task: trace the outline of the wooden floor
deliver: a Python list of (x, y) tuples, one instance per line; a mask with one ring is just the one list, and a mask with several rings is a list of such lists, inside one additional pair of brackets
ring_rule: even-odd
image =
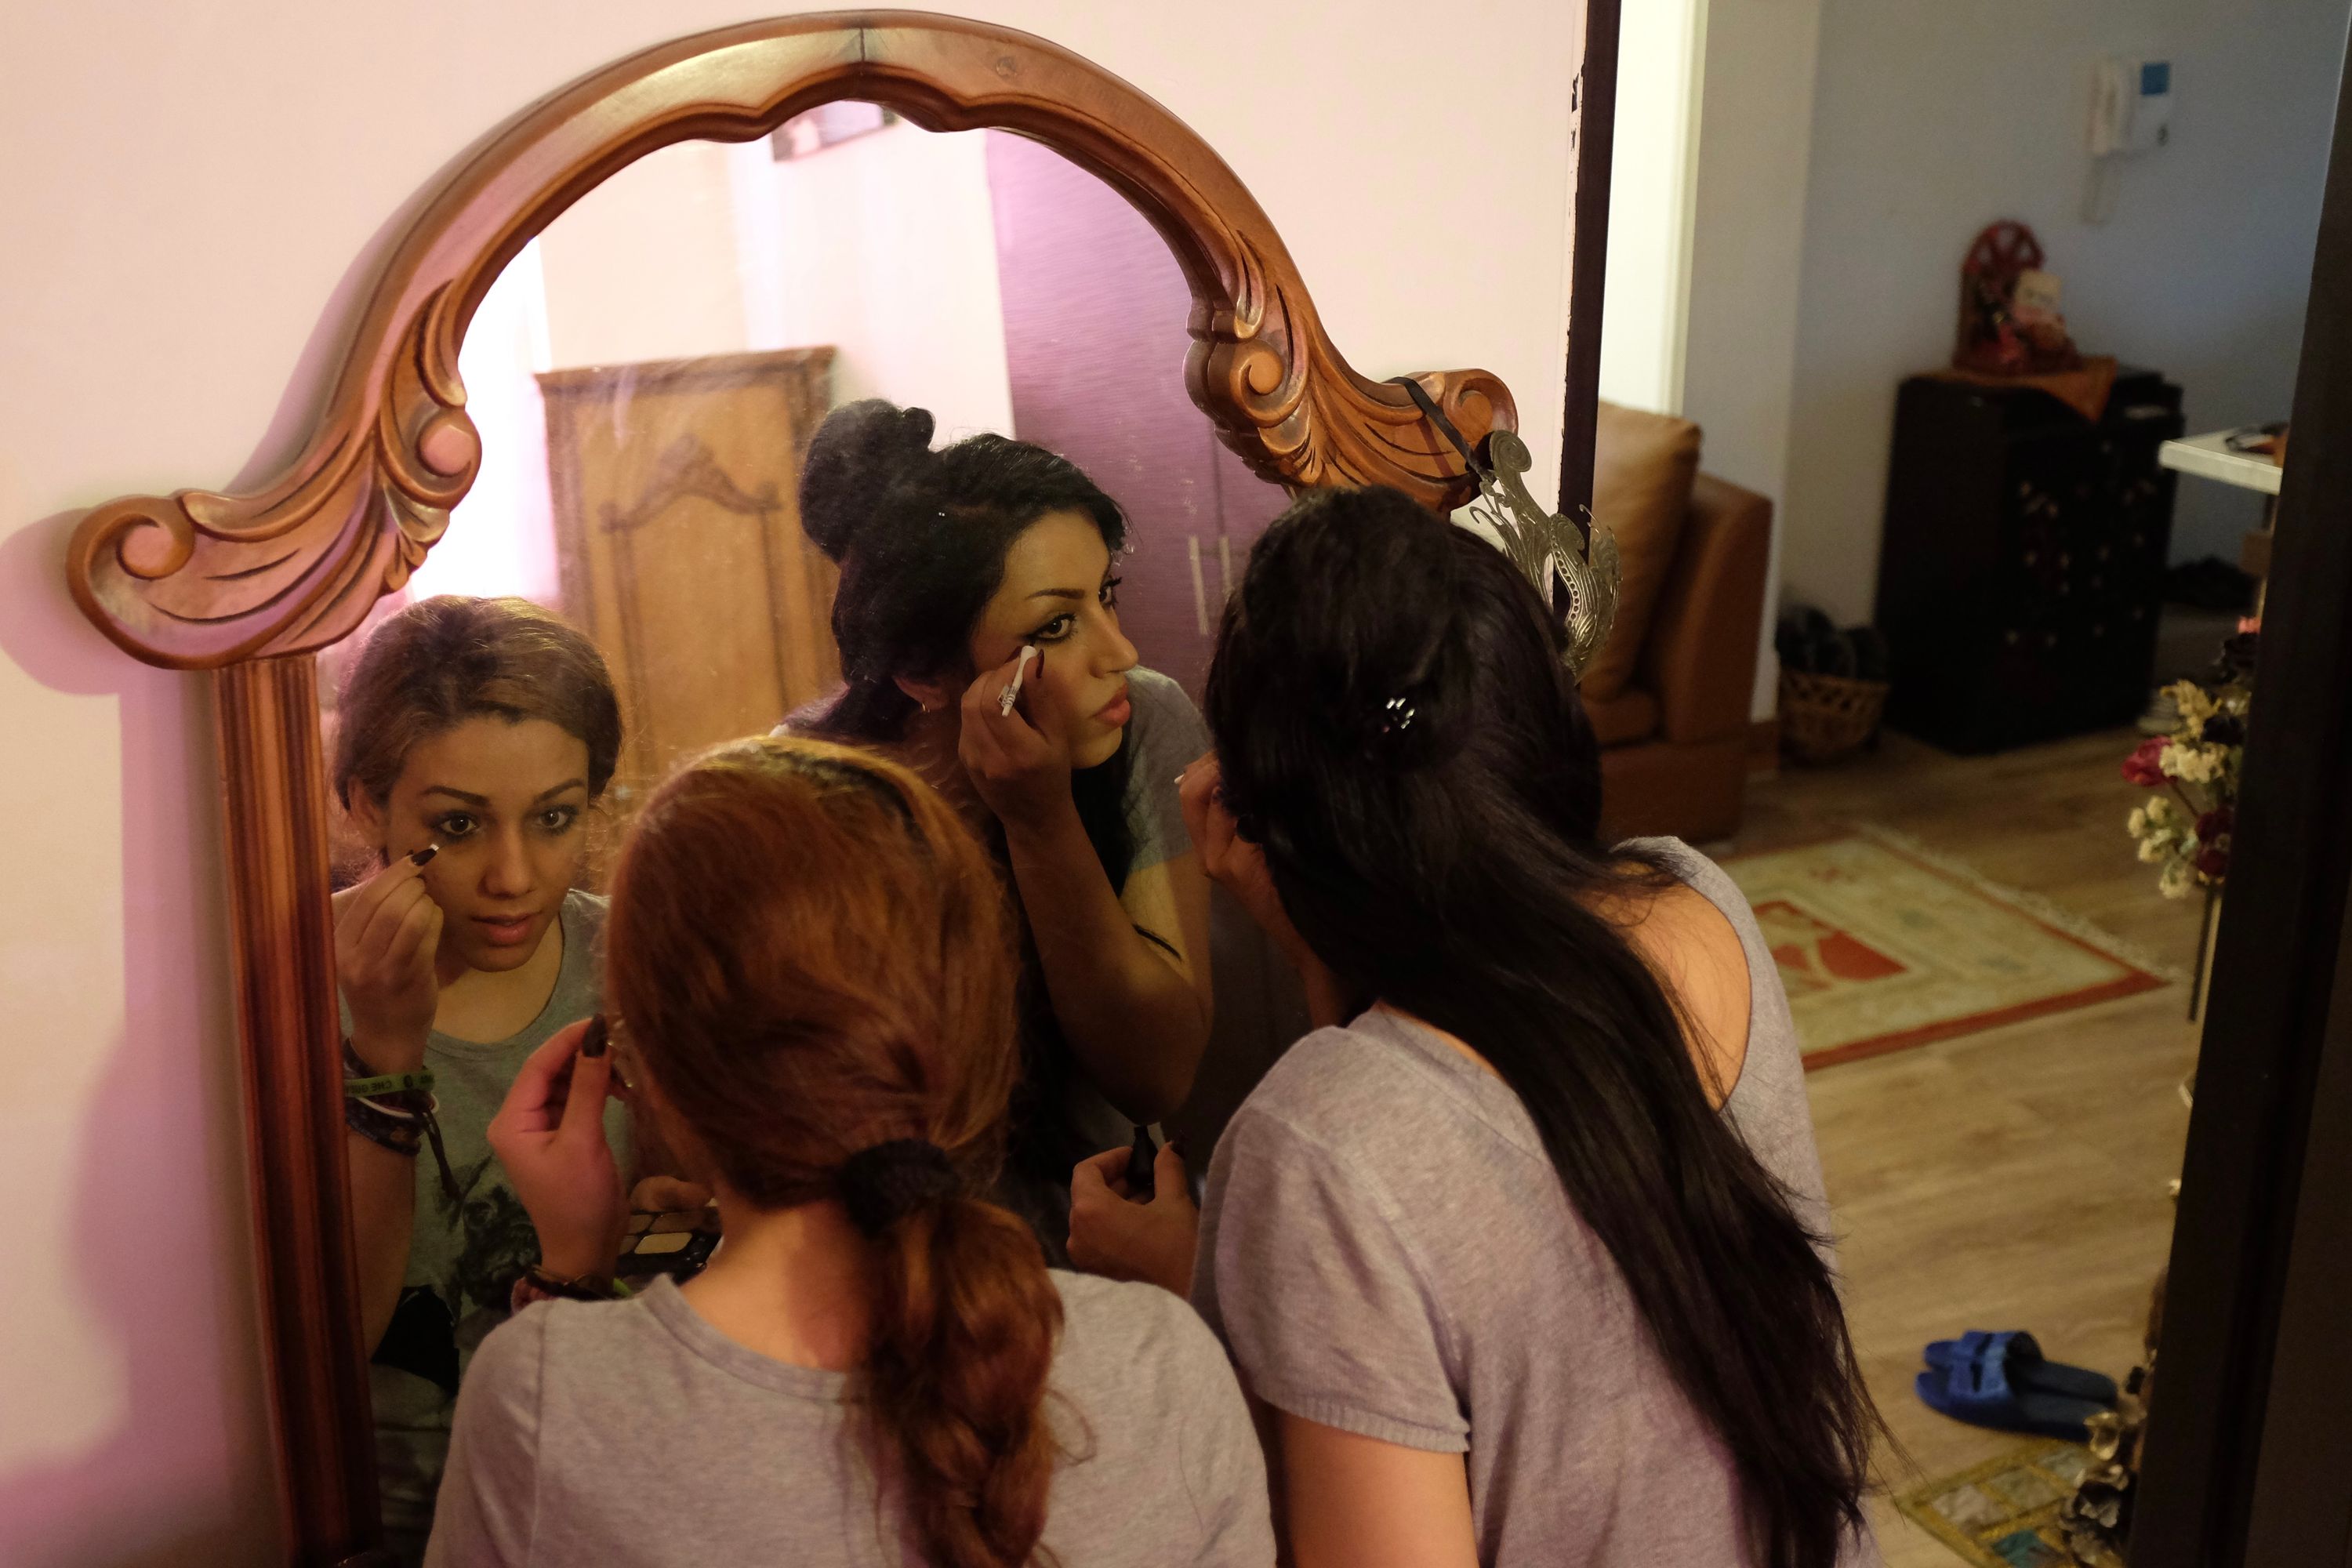
[[(2193, 1061), (2197, 1030), (2186, 1022), (2186, 988), (2171, 986), (2115, 1003), (1821, 1070), (1807, 1079), (1838, 1228), (1852, 1328), (1873, 1391), (1901, 1452), (1883, 1456), (1889, 1491), (1970, 1465), (2021, 1439), (1954, 1424), (1920, 1405), (1911, 1387), (1924, 1343), (1973, 1328), (2032, 1330), (2053, 1357), (2122, 1375), (2137, 1360), (2152, 1280), (2167, 1257), (2173, 1213), (2166, 1184), (2178, 1172), (2188, 1117), (2178, 1087)], [(1746, 826), (1729, 850), (1761, 849), (1818, 837), (1856, 818), (1899, 828), (2000, 883), (2033, 891), (2189, 971), (2195, 954), (2201, 905), (2160, 899), (2152, 868), (2137, 862), (2123, 820), (2143, 793), (2119, 777), (2118, 763), (2140, 737), (2126, 731), (1989, 758), (1958, 760), (1892, 736), (1880, 752), (1828, 770), (1787, 772), (1751, 785)], [(1879, 1500), (1873, 1514), (1889, 1568), (1950, 1568), (1958, 1559)]]

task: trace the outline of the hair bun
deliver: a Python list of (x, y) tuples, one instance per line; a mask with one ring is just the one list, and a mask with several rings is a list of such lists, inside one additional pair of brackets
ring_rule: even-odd
[(891, 486), (913, 473), (929, 456), (934, 420), (928, 409), (902, 408), (884, 399), (866, 399), (842, 405), (829, 414), (810, 442), (798, 491), (803, 526), (808, 535), (828, 557), (839, 563)]

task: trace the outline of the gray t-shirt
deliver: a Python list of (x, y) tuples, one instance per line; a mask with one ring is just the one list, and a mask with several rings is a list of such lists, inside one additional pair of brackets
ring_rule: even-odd
[[(1523, 1103), (1503, 1082), (1422, 1026), (1382, 1010), (1295, 1044), (1236, 1114), (1211, 1165), (1193, 1299), (1257, 1397), (1306, 1419), (1408, 1447), (1465, 1455), (1481, 1563), (1684, 1566), (1747, 1562), (1737, 1471), (1666, 1370), (1608, 1252), (1570, 1204)], [(1819, 1228), (1828, 1214), (1795, 1032), (1772, 955), (1741, 894), (1720, 868), (1676, 840), (1635, 845), (1664, 855), (1679, 877), (1726, 913), (1746, 948), (1752, 999), (1745, 1064), (1724, 1112), (1768, 1171), (1799, 1198), (1801, 1218)], [(1867, 1539), (1849, 1546), (1846, 1568), (1877, 1563)]]
[[(390, 1545), (406, 1562), (420, 1556), (446, 1453), (457, 1384), (486, 1334), (507, 1319), (511, 1281), (540, 1257), (535, 1230), (487, 1142), (487, 1129), (529, 1055), (562, 1028), (599, 1010), (597, 949), (605, 912), (604, 900), (576, 889), (567, 894), (560, 916), (563, 954), (555, 984), (539, 1016), (521, 1031), (499, 1042), (467, 1041), (436, 1031), (428, 1036), (425, 1061), (434, 1075), (443, 1142), (463, 1205), (451, 1205), (429, 1146), (417, 1155), (413, 1233), (400, 1303), (369, 1367), (383, 1518)], [(625, 1173), (633, 1160), (628, 1112), (615, 1100), (605, 1107), (605, 1131)]]
[[(707, 1323), (667, 1279), (627, 1302), (535, 1304), (491, 1336), (478, 1353), (462, 1398), (427, 1563), (477, 1568), (593, 1563), (634, 1568), (789, 1562), (801, 1568), (915, 1564), (900, 1508), (877, 1495), (845, 1374), (780, 1363), (740, 1345)], [(1066, 1568), (1271, 1565), (1274, 1556), (1264, 1464), (1243, 1398), (1217, 1342), (1181, 1300), (1159, 1289), (1055, 1272), (1066, 1315), (1046, 1406), (1065, 1454), (1053, 1483), (1043, 1543)]]
[[(1289, 1044), (1309, 1026), (1305, 999), (1297, 976), (1244, 910), (1222, 888), (1211, 887), (1209, 960), (1214, 996), (1212, 1031), (1192, 1099), (1168, 1124), (1203, 1152), (1213, 1147), (1233, 1109)], [(1175, 782), (1187, 766), (1212, 747), (1206, 726), (1181, 686), (1170, 677), (1139, 667), (1129, 672), (1134, 758), (1126, 796), (1136, 850), (1130, 870), (1140, 870), (1194, 853)], [(1097, 1147), (1107, 1150), (1129, 1142), (1132, 1127), (1089, 1085), (1076, 1083), (1074, 1120), (1097, 1134)]]
[(1205, 725), (1180, 684), (1169, 676), (1138, 666), (1128, 672), (1128, 689), (1132, 712), (1129, 726), (1129, 743), (1134, 754), (1127, 795), (1129, 823), (1135, 842), (1131, 870), (1140, 870), (1193, 852), (1174, 781), (1190, 763), (1210, 747)]

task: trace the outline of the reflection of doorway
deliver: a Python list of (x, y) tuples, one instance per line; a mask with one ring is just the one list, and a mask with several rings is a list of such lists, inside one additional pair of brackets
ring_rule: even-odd
[(1046, 148), (1015, 135), (991, 132), (986, 169), (992, 200), (1015, 435), (1072, 458), (1119, 503), (1129, 516), (1130, 555), (1122, 566), (1122, 621), (1150, 663), (1200, 698), (1218, 616), (1256, 536), (1287, 502), (1287, 492), (1259, 479), (1221, 443), (1183, 387), (1191, 292), (1165, 241), (1111, 187)]

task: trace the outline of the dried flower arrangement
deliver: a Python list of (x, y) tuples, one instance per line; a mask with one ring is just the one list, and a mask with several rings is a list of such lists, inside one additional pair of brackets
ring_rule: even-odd
[(2123, 777), (2158, 794), (2130, 812), (2126, 827), (2137, 843), (2140, 860), (2158, 867), (2158, 889), (2167, 898), (2185, 898), (2200, 889), (2218, 889), (2226, 879), (2243, 753), (2255, 633), (2233, 637), (2225, 646), (2213, 687), (2184, 679), (2164, 689), (2177, 714), (2171, 731), (2144, 741), (2122, 763)]

